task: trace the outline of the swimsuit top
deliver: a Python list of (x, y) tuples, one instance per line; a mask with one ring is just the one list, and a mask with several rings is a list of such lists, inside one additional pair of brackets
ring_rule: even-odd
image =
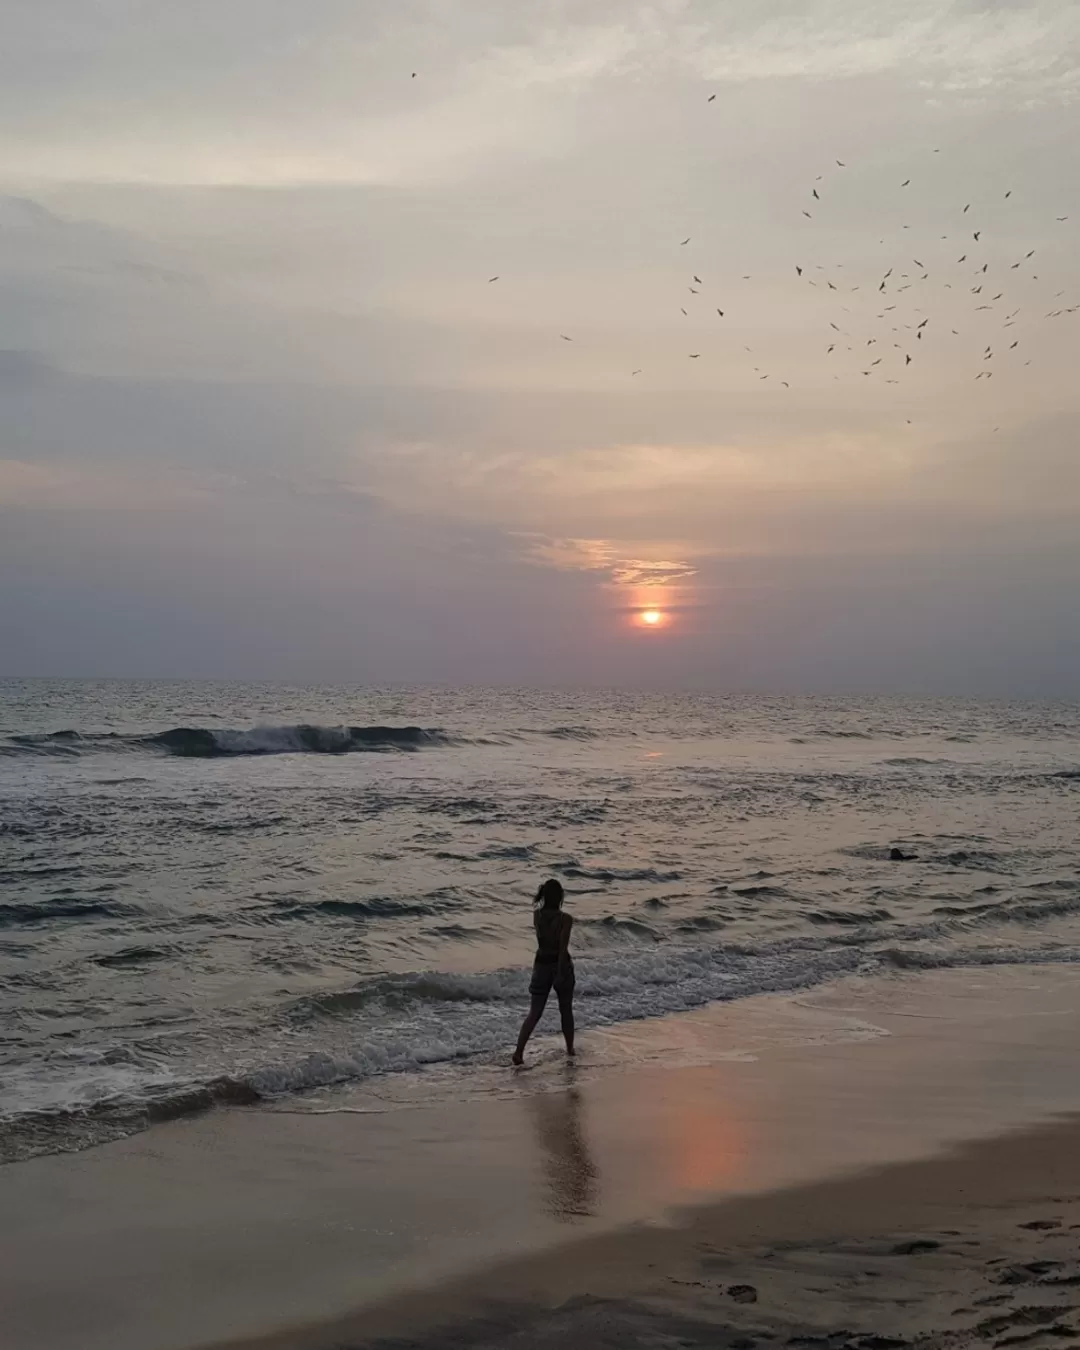
[(561, 910), (540, 908), (534, 912), (534, 925), (537, 936), (537, 944), (536, 961), (545, 964), (558, 962), (560, 953), (560, 938), (565, 917)]

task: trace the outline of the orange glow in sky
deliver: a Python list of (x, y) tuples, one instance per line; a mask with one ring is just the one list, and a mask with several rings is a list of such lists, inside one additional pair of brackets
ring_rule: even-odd
[(663, 616), (661, 612), (655, 609), (651, 609), (642, 612), (641, 617), (642, 622), (649, 626), (657, 626), (661, 623)]

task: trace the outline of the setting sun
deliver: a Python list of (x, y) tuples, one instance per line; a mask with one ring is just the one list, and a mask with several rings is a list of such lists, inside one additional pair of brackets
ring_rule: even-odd
[(660, 625), (664, 616), (660, 611), (653, 609), (642, 611), (640, 618), (643, 624), (651, 627)]

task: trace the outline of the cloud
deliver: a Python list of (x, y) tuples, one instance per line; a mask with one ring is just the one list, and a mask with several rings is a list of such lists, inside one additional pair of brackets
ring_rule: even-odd
[(687, 562), (622, 556), (619, 545), (612, 540), (596, 539), (548, 538), (543, 536), (526, 534), (518, 536), (525, 541), (525, 558), (562, 571), (591, 573), (616, 587), (646, 587), (665, 586), (685, 581), (697, 574), (697, 568)]
[(684, 85), (688, 75), (730, 87), (765, 81), (863, 79), (892, 75), (927, 83), (924, 95), (975, 92), (990, 99), (1074, 98), (1079, 89), (1070, 53), (1080, 39), (1080, 20), (1070, 0), (1041, 0), (1025, 5), (942, 5), (936, 0), (885, 0), (872, 6), (849, 0), (673, 1), (629, 7), (614, 0), (540, 0), (524, 8), (491, 3), (449, 8), (436, 0), (394, 5), (319, 3), (305, 7), (303, 24), (276, 0), (236, 0), (224, 8), (164, 3), (99, 5), (64, 1), (8, 15), (0, 68), (0, 177), (25, 181), (272, 186), (311, 184), (408, 185), (498, 173), (530, 159), (565, 154), (608, 135), (610, 116), (649, 119), (649, 89)]

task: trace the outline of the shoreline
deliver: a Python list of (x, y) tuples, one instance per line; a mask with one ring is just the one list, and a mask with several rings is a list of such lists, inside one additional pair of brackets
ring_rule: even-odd
[(401, 1334), (476, 1313), (494, 1283), (541, 1319), (554, 1300), (623, 1296), (612, 1272), (633, 1270), (633, 1288), (643, 1287), (639, 1252), (667, 1270), (706, 1215), (726, 1214), (713, 1243), (746, 1245), (747, 1233), (724, 1227), (733, 1215), (750, 1215), (748, 1231), (782, 1230), (776, 1206), (804, 1206), (817, 1187), (866, 1186), (867, 1178), (935, 1158), (956, 1175), (964, 1141), (1042, 1138), (1047, 1120), (1080, 1112), (1080, 1086), (1072, 1069), (1080, 1030), (1080, 995), (1067, 967), (1014, 966), (849, 979), (799, 995), (768, 995), (587, 1035), (580, 1061), (569, 1066), (542, 1041), (530, 1072), (515, 1074), (500, 1065), (470, 1073), (403, 1076), (313, 1098), (302, 1109), (234, 1108), (170, 1124), (81, 1153), (40, 1157), (0, 1169), (0, 1292), (15, 1350), (183, 1350), (226, 1344), (320, 1347), (359, 1335)]

